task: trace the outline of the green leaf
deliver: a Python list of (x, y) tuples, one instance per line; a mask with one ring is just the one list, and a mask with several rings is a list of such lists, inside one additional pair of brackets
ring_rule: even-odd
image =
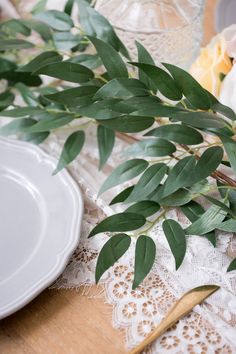
[(88, 36), (89, 39), (95, 47), (97, 51), (97, 52), (101, 59), (107, 71), (109, 76), (112, 78), (128, 77), (128, 73), (127, 68), (121, 57), (113, 47), (109, 44), (99, 39), (94, 37)]
[(224, 222), (217, 225), (217, 229), (227, 232), (231, 232), (235, 233), (236, 231), (236, 220), (234, 219), (230, 219), (226, 221), (224, 221)]
[(64, 12), (70, 16), (71, 16), (72, 12), (73, 4), (74, 4), (74, 0), (67, 0), (67, 1), (64, 8)]
[(0, 78), (2, 79), (6, 79), (11, 86), (18, 82), (21, 82), (28, 86), (37, 86), (41, 85), (42, 81), (39, 76), (33, 76), (29, 73), (18, 72), (13, 70), (12, 71), (8, 71), (0, 74)]
[(15, 98), (14, 94), (8, 91), (6, 91), (0, 94), (0, 110), (2, 110), (13, 104)]
[(160, 196), (160, 201), (161, 205), (174, 207), (183, 205), (189, 202), (192, 198), (192, 194), (188, 190), (181, 188), (175, 192), (164, 198), (161, 198), (161, 193)]
[(204, 151), (204, 152), (201, 156), (196, 165), (193, 176), (195, 181), (199, 181), (211, 175), (217, 168), (221, 162), (224, 153), (222, 148), (218, 146), (213, 146)]
[(142, 173), (148, 166), (148, 162), (142, 159), (131, 159), (133, 160), (126, 161), (113, 170), (113, 171), (105, 181), (101, 188), (99, 192), (99, 195), (103, 193), (109, 189), (113, 187), (129, 180), (132, 179)]
[(40, 68), (34, 72), (34, 75), (38, 75), (41, 74), (57, 78), (63, 80), (76, 83), (83, 83), (87, 82), (94, 77), (94, 73), (89, 69), (86, 67), (82, 65), (69, 62), (58, 62), (60, 63), (55, 63), (49, 64)]
[(214, 205), (218, 206), (223, 210), (227, 212), (227, 213), (233, 217), (235, 217), (235, 215), (227, 205), (219, 200), (213, 197), (206, 195), (202, 194), (202, 196), (212, 203)]
[(131, 133), (139, 132), (144, 130), (148, 128), (154, 124), (154, 118), (150, 117), (145, 117), (129, 115), (124, 115), (119, 117), (111, 119), (105, 120), (99, 120), (99, 123), (113, 130), (122, 132)]
[(44, 111), (40, 108), (32, 107), (20, 107), (18, 108), (12, 109), (0, 112), (0, 115), (6, 117), (14, 117), (12, 118), (24, 117), (34, 115), (42, 112)]
[(203, 138), (201, 134), (196, 130), (190, 127), (184, 125), (176, 124), (167, 124), (169, 125), (164, 125), (154, 129), (145, 134), (147, 136), (154, 136), (168, 140), (170, 140), (180, 144), (192, 145), (196, 145), (201, 143), (203, 142)]
[(123, 44), (117, 36), (113, 28), (107, 19), (90, 6), (88, 2), (84, 0), (76, 0), (78, 4), (79, 8), (79, 21), (85, 33), (90, 36), (96, 37), (102, 40), (107, 43), (108, 43), (118, 51), (119, 49), (123, 55), (127, 57), (128, 55), (127, 51)]
[(85, 140), (85, 135), (84, 131), (75, 131), (77, 132), (72, 133), (67, 139), (65, 143), (61, 154), (59, 160), (57, 167), (53, 174), (54, 175), (60, 171), (70, 163), (77, 157), (81, 150), (84, 144)]
[[(155, 63), (153, 59), (150, 54), (142, 44), (136, 41), (135, 41), (138, 53), (138, 62), (140, 63), (149, 64), (155, 66)], [(140, 69), (138, 70), (139, 80), (141, 81), (151, 90), (155, 93), (156, 93), (156, 86), (150, 78)]]
[(124, 202), (129, 196), (134, 188), (134, 186), (131, 186), (126, 188), (118, 194), (115, 198), (113, 198), (109, 205), (112, 205), (118, 203)]
[(21, 20), (25, 26), (32, 30), (36, 32), (41, 36), (43, 40), (47, 42), (52, 39), (52, 33), (50, 27), (46, 25), (46, 23), (32, 19), (23, 19), (25, 20)]
[(113, 131), (112, 130), (101, 125), (99, 125), (97, 129), (97, 136), (99, 152), (100, 161), (99, 165), (99, 169), (103, 169), (102, 168), (105, 164), (110, 156), (114, 146), (115, 139), (115, 135)]
[(196, 161), (194, 156), (188, 156), (183, 158), (175, 164), (175, 165), (171, 170), (163, 186), (162, 191), (162, 198), (169, 196), (171, 194), (179, 189), (190, 185), (193, 184), (193, 172), (195, 165)]
[(195, 221), (185, 230), (186, 234), (193, 235), (203, 235), (212, 231), (222, 222), (227, 214), (227, 212), (226, 212), (219, 207), (215, 205), (214, 205), (209, 208)]
[(4, 58), (0, 58), (0, 74), (13, 70), (17, 69), (16, 68), (16, 64), (11, 61)]
[(236, 115), (234, 111), (229, 107), (224, 105), (218, 101), (214, 95), (212, 95), (208, 90), (207, 93), (210, 99), (211, 103), (211, 109), (221, 114), (222, 114), (226, 117), (232, 120), (236, 120)]
[(0, 46), (1, 50), (11, 50), (24, 49), (33, 48), (34, 46), (34, 44), (25, 40), (21, 39), (8, 39), (6, 40), (0, 40)]
[(98, 88), (94, 86), (79, 86), (81, 87), (72, 88), (61, 91), (51, 94), (44, 96), (51, 101), (59, 103), (65, 105), (69, 107), (77, 107), (86, 105), (90, 103), (94, 94), (95, 94)]
[(119, 260), (122, 256), (128, 249), (130, 245), (131, 241), (131, 237), (125, 234), (117, 234), (110, 238), (105, 244), (101, 250), (98, 257), (96, 266), (95, 277), (96, 283), (98, 283), (100, 279), (106, 270), (113, 266), (115, 262)]
[(52, 51), (47, 51), (42, 53), (36, 57), (31, 61), (27, 64), (17, 70), (19, 72), (32, 72), (38, 70), (39, 68), (51, 63), (58, 62), (62, 60), (62, 56), (57, 53), (58, 52)]
[(49, 10), (42, 13), (35, 15), (35, 18), (45, 23), (52, 28), (58, 31), (69, 31), (74, 25), (72, 20), (69, 15), (63, 12), (56, 10)]
[(40, 144), (47, 139), (47, 138), (50, 134), (50, 132), (43, 132), (39, 133), (32, 133), (26, 134), (28, 133), (21, 134), (20, 139), (26, 141), (33, 143), (37, 145)]
[(170, 64), (163, 63), (174, 79), (177, 85), (181, 91), (190, 103), (197, 108), (201, 109), (206, 110), (210, 109), (211, 106), (209, 97), (205, 89), (187, 72), (180, 68)]
[(136, 79), (128, 78), (122, 78), (118, 79), (114, 79), (110, 81), (99, 89), (97, 93), (95, 94), (94, 98), (95, 100), (111, 98), (115, 98), (126, 99), (130, 97), (137, 96), (144, 96), (149, 94), (149, 92), (147, 88), (143, 83)]
[(145, 235), (140, 235), (136, 243), (135, 252), (135, 264), (134, 279), (132, 288), (134, 289), (137, 288), (144, 279), (147, 276), (151, 269), (154, 263), (156, 255), (156, 246), (154, 242), (150, 237)]
[(85, 116), (99, 120), (99, 122), (105, 120), (109, 120), (112, 118), (116, 118), (124, 114), (117, 109), (116, 111), (114, 108), (114, 104), (118, 101), (115, 99), (107, 99), (107, 100), (95, 102), (95, 103), (85, 105), (85, 106), (77, 108), (77, 112), (84, 116)]
[[(230, 208), (233, 213), (236, 214), (236, 191), (234, 189), (226, 188), (225, 187), (224, 184), (223, 184), (218, 181), (217, 180), (217, 184), (219, 192), (222, 198), (223, 199), (228, 200), (230, 204)], [(225, 188), (221, 188), (222, 187), (223, 187)]]
[(6, 31), (9, 36), (9, 33), (11, 37), (14, 36), (15, 36), (19, 33), (25, 36), (29, 36), (31, 31), (22, 23), (24, 22), (18, 19), (12, 19), (0, 24), (0, 28), (4, 31)]
[(34, 93), (32, 90), (22, 83), (17, 83), (15, 86), (16, 89), (18, 90), (22, 97), (25, 103), (29, 106), (33, 107), (37, 107), (38, 105), (38, 101)]
[(170, 219), (168, 219), (163, 222), (162, 227), (170, 247), (172, 253), (175, 259), (176, 270), (179, 268), (183, 261), (186, 251), (186, 240), (185, 233), (181, 226), (174, 220)]
[(53, 39), (55, 46), (58, 49), (56, 50), (61, 50), (65, 51), (69, 50), (73, 48), (79, 44), (82, 38), (81, 36), (77, 34), (73, 34), (69, 32), (58, 32), (53, 35)]
[(183, 206), (181, 206), (181, 210), (188, 219), (192, 222), (196, 221), (205, 211), (203, 207), (198, 203), (197, 202), (192, 200), (192, 201), (187, 204)]
[(157, 91), (158, 89), (163, 95), (171, 100), (177, 101), (181, 100), (182, 96), (182, 92), (181, 92), (176, 84), (175, 80), (165, 71), (158, 67), (153, 65), (140, 63), (131, 62), (132, 65), (136, 66), (144, 72), (153, 82)]
[(160, 205), (157, 203), (153, 201), (144, 200), (136, 203), (132, 205), (125, 210), (125, 212), (130, 212), (140, 214), (144, 216), (145, 218), (150, 216), (156, 213), (160, 209)]
[(0, 135), (6, 136), (13, 135), (19, 132), (24, 132), (36, 122), (36, 121), (30, 118), (23, 118), (19, 119), (12, 121), (9, 123), (5, 125), (0, 128)]
[[(198, 219), (205, 211), (202, 206), (198, 203), (192, 200), (189, 203), (181, 207), (181, 210), (184, 214), (192, 223)], [(215, 248), (216, 246), (216, 236), (214, 231), (213, 231), (204, 235), (212, 244)]]
[(224, 148), (226, 152), (230, 163), (234, 171), (235, 174), (236, 172), (236, 142), (233, 140), (225, 136), (222, 136), (221, 134), (220, 138), (223, 144)]
[(193, 126), (193, 127), (205, 129), (210, 128), (223, 128), (227, 126), (225, 121), (216, 115), (212, 113), (204, 112), (182, 112), (178, 111), (180, 112), (174, 112), (170, 115), (176, 121), (180, 121), (183, 123)]
[(224, 105), (219, 102), (216, 102), (218, 103), (212, 105), (211, 108), (213, 110), (219, 113), (224, 115), (226, 117), (232, 120), (236, 120), (236, 115), (234, 111), (229, 107)]
[(81, 64), (92, 70), (97, 68), (101, 66), (102, 64), (100, 59), (98, 55), (96, 53), (95, 55), (89, 54), (82, 54), (73, 57), (67, 60), (70, 62)]
[(228, 272), (232, 271), (236, 269), (236, 257), (235, 259), (231, 261), (230, 265), (228, 266), (227, 271)]
[[(183, 110), (179, 108), (180, 107), (166, 105), (160, 102), (159, 98), (155, 96), (146, 96), (142, 97), (133, 97), (126, 100), (122, 102), (122, 106), (127, 108), (128, 110), (129, 108), (129, 113), (131, 113), (134, 115), (157, 117), (167, 117), (172, 116), (173, 113), (181, 112)], [(116, 106), (120, 106), (118, 102), (114, 107), (115, 110)]]
[(167, 172), (167, 166), (163, 163), (158, 163), (149, 167), (144, 173), (141, 177), (137, 184), (134, 187), (134, 188), (131, 193), (125, 201), (125, 203), (129, 203), (141, 200), (148, 199), (147, 196), (148, 196), (155, 190), (162, 180)]
[(40, 13), (44, 11), (46, 6), (47, 0), (38, 0), (40, 1), (36, 1), (38, 2), (36, 3), (31, 11), (32, 14), (35, 14)]
[(32, 133), (43, 132), (58, 128), (65, 125), (69, 123), (74, 119), (73, 115), (66, 113), (45, 113), (45, 114), (44, 118), (40, 120), (26, 131), (29, 133)]
[(170, 155), (176, 151), (176, 147), (172, 143), (167, 140), (161, 139), (162, 138), (158, 138), (154, 139), (147, 139), (140, 141), (137, 143), (131, 145), (130, 147), (125, 150), (125, 155), (140, 156), (157, 157), (166, 156)]
[(119, 213), (108, 217), (101, 222), (90, 232), (89, 237), (91, 237), (99, 233), (106, 232), (119, 232), (130, 231), (138, 229), (143, 226), (146, 222), (146, 220), (143, 216), (139, 214), (123, 212), (124, 213)]

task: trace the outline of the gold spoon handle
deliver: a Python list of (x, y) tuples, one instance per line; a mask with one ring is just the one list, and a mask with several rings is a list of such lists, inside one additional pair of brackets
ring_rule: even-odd
[(215, 285), (207, 285), (195, 288), (184, 294), (175, 304), (166, 316), (161, 322), (155, 330), (142, 342), (135, 348), (131, 350), (129, 354), (137, 354), (144, 350), (146, 346), (150, 344), (161, 335), (176, 322), (181, 318), (190, 312), (195, 306), (199, 304), (203, 301), (209, 296), (219, 289), (219, 287)]

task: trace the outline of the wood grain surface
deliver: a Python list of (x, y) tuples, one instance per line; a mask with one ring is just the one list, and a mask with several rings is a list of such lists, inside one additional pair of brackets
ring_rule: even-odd
[[(109, 354), (125, 354), (124, 341), (124, 334), (121, 332), (112, 328), (111, 319), (111, 307), (104, 303), (104, 298), (89, 298), (74, 290), (46, 290), (26, 307), (0, 322), (0, 354)], [(216, 0), (208, 0), (205, 13), (205, 19), (204, 23), (205, 33), (203, 44), (206, 44), (214, 34), (214, 12)]]

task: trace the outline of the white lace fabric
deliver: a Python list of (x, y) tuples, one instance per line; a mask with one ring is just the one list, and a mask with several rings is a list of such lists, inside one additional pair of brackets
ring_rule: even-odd
[[(216, 284), (221, 286), (220, 290), (206, 300), (203, 305), (197, 306), (189, 316), (178, 322), (172, 329), (168, 331), (148, 349), (148, 353), (236, 353), (235, 341), (236, 333), (236, 272), (226, 273), (227, 266), (236, 252), (236, 239), (232, 234), (220, 233), (217, 238), (217, 245), (215, 249), (206, 238), (197, 236), (188, 236), (188, 243), (187, 252), (183, 263), (179, 270), (175, 272), (174, 260), (162, 230), (161, 221), (151, 231), (150, 236), (155, 240), (157, 249), (156, 261), (154, 267), (143, 283), (136, 290), (132, 290), (132, 286), (134, 259), (134, 243), (119, 262), (106, 272), (102, 279), (103, 292), (106, 302), (112, 306), (112, 321), (115, 328), (123, 330), (126, 334), (126, 344), (128, 349), (138, 344), (160, 321), (177, 298), (189, 289), (206, 284)], [(114, 190), (105, 194), (105, 198), (97, 198), (97, 194), (102, 182), (113, 168), (123, 160), (122, 152), (126, 143), (118, 139), (114, 151), (104, 172), (98, 172), (98, 165), (95, 132), (91, 128), (87, 134), (87, 142), (85, 148), (76, 161), (72, 163), (69, 170), (82, 189), (85, 202), (85, 211), (83, 225), (83, 230), (80, 243), (65, 271), (53, 286), (55, 288), (75, 288), (93, 285), (97, 255), (102, 246), (108, 240), (108, 235), (100, 234), (88, 240), (88, 234), (91, 229), (106, 216), (114, 213), (114, 209), (120, 212), (120, 208), (111, 208), (108, 203), (114, 195)], [(44, 148), (50, 153), (56, 156), (60, 153), (65, 136), (58, 136), (54, 135), (44, 144)], [(168, 217), (178, 220), (184, 227), (189, 222), (178, 210), (171, 210)]]

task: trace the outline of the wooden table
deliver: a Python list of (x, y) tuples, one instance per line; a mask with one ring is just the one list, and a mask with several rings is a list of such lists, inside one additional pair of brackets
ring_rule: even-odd
[[(111, 323), (111, 310), (108, 305), (104, 304), (104, 299), (94, 299), (83, 296), (82, 292), (78, 292), (73, 290), (46, 290), (27, 306), (13, 315), (1, 321), (0, 322), (0, 354), (98, 354), (125, 354), (123, 335), (120, 331), (113, 329)], [(203, 44), (206, 44), (214, 34), (214, 11), (216, 0), (208, 0), (206, 9), (205, 20), (205, 35)]]

